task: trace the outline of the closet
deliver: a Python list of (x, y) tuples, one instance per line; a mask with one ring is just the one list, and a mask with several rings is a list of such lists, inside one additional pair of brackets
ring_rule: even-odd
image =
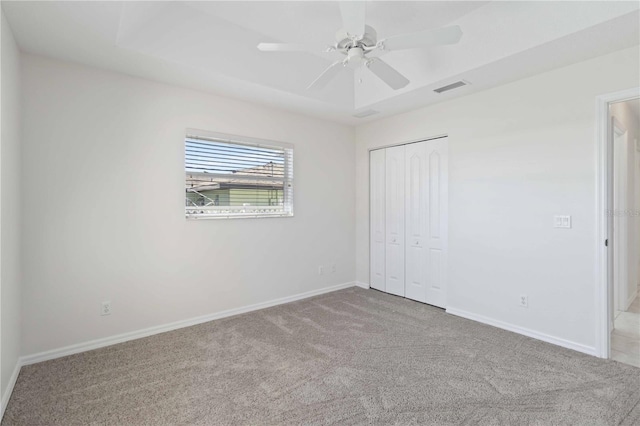
[(446, 307), (447, 220), (448, 146), (446, 137), (370, 151), (370, 286), (375, 289), (441, 307)]

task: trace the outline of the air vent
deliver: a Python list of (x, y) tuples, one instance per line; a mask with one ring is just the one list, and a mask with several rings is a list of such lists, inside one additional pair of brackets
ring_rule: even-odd
[(372, 109), (368, 110), (366, 110), (358, 113), (354, 115), (353, 116), (357, 118), (362, 118), (367, 117), (378, 113), (380, 112)]
[(434, 92), (438, 93), (442, 93), (451, 90), (464, 86), (469, 84), (470, 83), (461, 80), (434, 90)]

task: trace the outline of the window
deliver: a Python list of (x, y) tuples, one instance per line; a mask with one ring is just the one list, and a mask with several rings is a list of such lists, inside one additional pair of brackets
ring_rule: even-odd
[(274, 217), (293, 216), (293, 146), (289, 144), (243, 137), (188, 130), (185, 140), (185, 210), (187, 218), (203, 218)]

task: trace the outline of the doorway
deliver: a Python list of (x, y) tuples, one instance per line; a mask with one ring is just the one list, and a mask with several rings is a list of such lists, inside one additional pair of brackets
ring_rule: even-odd
[(640, 367), (640, 141), (640, 90), (634, 89), (598, 98), (599, 154), (600, 158), (599, 181), (599, 195), (598, 266), (601, 283), (597, 302), (601, 309), (601, 325), (599, 329), (599, 356)]
[(611, 122), (611, 138), (613, 154), (613, 243), (612, 247), (613, 265), (613, 327), (610, 337), (610, 357), (615, 360), (640, 367), (640, 300), (638, 296), (640, 257), (640, 197), (638, 191), (640, 184), (640, 156), (638, 139), (640, 138), (640, 99), (633, 99), (609, 104), (609, 111)]

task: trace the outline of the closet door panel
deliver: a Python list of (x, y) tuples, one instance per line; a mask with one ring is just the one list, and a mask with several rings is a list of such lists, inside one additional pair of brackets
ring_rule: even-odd
[(426, 155), (428, 167), (428, 189), (427, 204), (428, 226), (426, 238), (427, 256), (425, 260), (427, 265), (426, 284), (426, 303), (441, 307), (446, 307), (447, 275), (448, 225), (448, 144), (447, 137), (426, 142)]
[(386, 207), (385, 200), (386, 183), (385, 178), (385, 149), (370, 151), (370, 286), (376, 290), (386, 291), (385, 284), (386, 275), (385, 272), (385, 211)]
[(426, 142), (405, 145), (405, 164), (406, 168), (405, 175), (406, 188), (405, 199), (405, 228), (406, 232), (405, 241), (406, 264), (405, 271), (405, 297), (422, 302), (426, 301), (426, 288), (428, 264), (428, 240), (429, 218), (427, 209), (428, 185), (428, 160), (426, 154)]
[(386, 292), (401, 296), (405, 296), (405, 187), (405, 146), (386, 148), (386, 156), (385, 160), (386, 166), (385, 174), (386, 188), (386, 207), (385, 211), (386, 227), (386, 247), (385, 251), (386, 275), (385, 285)]

